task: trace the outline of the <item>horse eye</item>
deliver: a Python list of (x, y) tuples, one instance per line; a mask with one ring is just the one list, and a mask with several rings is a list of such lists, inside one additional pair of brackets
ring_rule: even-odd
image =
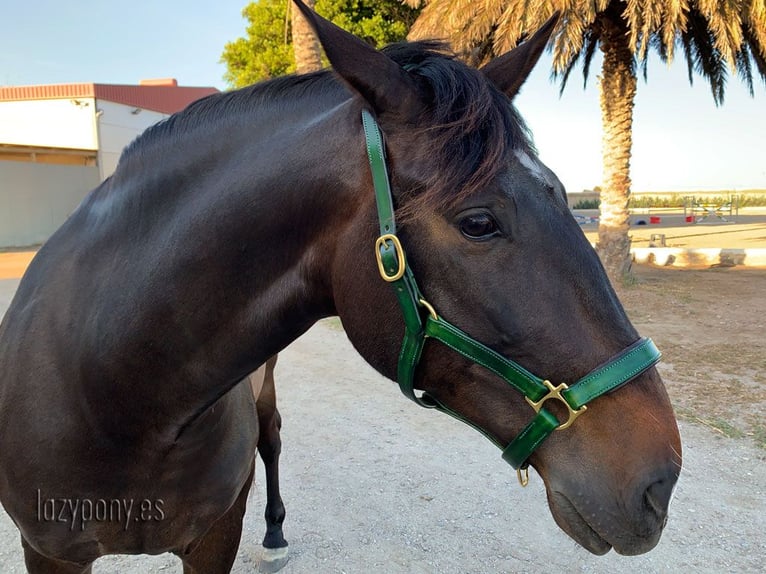
[(483, 213), (469, 215), (462, 219), (459, 224), (460, 231), (466, 237), (470, 239), (487, 239), (498, 234), (499, 230), (495, 220), (489, 214)]

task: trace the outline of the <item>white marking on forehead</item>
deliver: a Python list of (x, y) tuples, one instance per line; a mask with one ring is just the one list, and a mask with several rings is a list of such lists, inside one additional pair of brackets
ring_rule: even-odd
[(514, 150), (515, 155), (519, 161), (530, 173), (533, 177), (542, 183), (556, 190), (556, 181), (551, 178), (548, 172), (538, 158), (522, 150)]

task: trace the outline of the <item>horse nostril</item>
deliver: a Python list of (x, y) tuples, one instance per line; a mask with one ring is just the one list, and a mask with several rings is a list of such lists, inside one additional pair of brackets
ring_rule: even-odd
[(664, 524), (667, 516), (668, 508), (678, 476), (675, 471), (668, 471), (665, 475), (649, 485), (644, 494), (644, 502), (647, 508), (654, 513), (659, 520)]

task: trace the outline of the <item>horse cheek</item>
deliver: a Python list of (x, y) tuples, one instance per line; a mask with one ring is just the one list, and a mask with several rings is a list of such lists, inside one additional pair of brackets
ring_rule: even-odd
[(388, 378), (396, 380), (398, 356), (404, 331), (404, 323), (392, 290), (379, 276), (373, 252), (374, 240), (367, 241), (359, 238), (365, 236), (352, 233), (339, 243), (332, 269), (332, 282), (335, 307), (348, 337), (354, 347), (371, 366)]

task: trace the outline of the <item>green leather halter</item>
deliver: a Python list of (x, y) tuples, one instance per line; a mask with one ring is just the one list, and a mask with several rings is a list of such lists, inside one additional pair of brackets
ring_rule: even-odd
[[(386, 167), (382, 137), (377, 123), (367, 110), (363, 110), (362, 117), (368, 156), (371, 168), (380, 225), (380, 235), (375, 244), (375, 252), (381, 277), (392, 284), (404, 317), (405, 331), (398, 364), (398, 383), (403, 394), (423, 407), (430, 408), (446, 413), (475, 428), (503, 450), (502, 457), (518, 471), (520, 481), (524, 487), (527, 482), (528, 458), (553, 431), (567, 429), (586, 408), (586, 403), (626, 383), (657, 363), (661, 356), (651, 339), (642, 338), (601, 366), (592, 371), (571, 386), (562, 383), (556, 386), (534, 375), (515, 362), (499, 354), (440, 317), (432, 305), (428, 303), (418, 287), (411, 269), (407, 264), (404, 250), (396, 234), (393, 201)], [(414, 376), (427, 338), (436, 339), (467, 358), (493, 372), (522, 394), (537, 414), (510, 444), (503, 445), (486, 431), (441, 403), (427, 392), (419, 395), (414, 392)], [(568, 419), (562, 423), (542, 404), (554, 398), (564, 404), (568, 412)]]

